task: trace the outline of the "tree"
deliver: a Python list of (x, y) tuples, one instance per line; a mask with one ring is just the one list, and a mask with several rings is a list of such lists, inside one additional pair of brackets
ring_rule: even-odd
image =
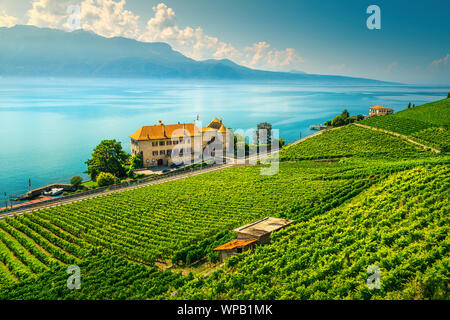
[(143, 163), (142, 154), (138, 154), (131, 157), (131, 170), (138, 169), (142, 168)]
[(345, 120), (346, 119), (349, 117), (349, 113), (347, 109), (344, 109), (340, 116)]
[[(271, 144), (272, 132), (272, 126), (270, 123), (264, 122), (262, 123), (260, 123), (257, 125), (256, 138), (255, 144)], [(267, 142), (265, 141), (260, 142), (259, 139), (259, 130), (263, 130), (263, 129), (267, 130)]]
[(101, 187), (110, 185), (114, 184), (115, 180), (115, 177), (110, 173), (102, 172), (98, 175), (96, 182), (97, 181), (98, 186)]
[(450, 91), (447, 96), (447, 98), (450, 98)]
[(285, 146), (285, 140), (281, 138), (279, 140), (278, 138), (279, 146), (280, 149), (283, 148), (284, 144)]
[(94, 150), (92, 154), (92, 158), (86, 161), (88, 168), (87, 172), (90, 176), (92, 180), (96, 180), (97, 176), (102, 172), (110, 173), (115, 176), (122, 177), (126, 174), (125, 170), (123, 166), (129, 158), (129, 154), (123, 151), (122, 148), (121, 143), (114, 140), (103, 140)]
[(360, 114), (358, 115), (357, 116), (357, 120), (363, 120), (364, 118), (365, 117), (361, 114)]
[(346, 122), (345, 121), (343, 117), (341, 116), (337, 116), (331, 121), (331, 125), (334, 127), (345, 125)]
[(414, 109), (415, 105), (414, 103), (412, 107), (413, 107)]
[(70, 181), (70, 183), (74, 189), (78, 189), (78, 188), (81, 184), (83, 180), (82, 177), (78, 176), (74, 176)]
[(324, 125), (328, 127), (329, 126), (331, 126), (331, 121), (327, 120), (329, 121), (325, 121), (324, 124)]
[(411, 102), (409, 102), (408, 107), (409, 110), (411, 107)]

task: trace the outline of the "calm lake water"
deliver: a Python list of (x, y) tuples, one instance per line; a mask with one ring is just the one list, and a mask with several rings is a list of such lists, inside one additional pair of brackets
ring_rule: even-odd
[(94, 147), (103, 139), (115, 139), (121, 141), (125, 150), (130, 153), (130, 144), (128, 136), (142, 126), (155, 124), (160, 120), (167, 124), (181, 122), (192, 122), (198, 113), (204, 126), (214, 117), (222, 117), (226, 127), (246, 129), (254, 128), (257, 123), (267, 121), (280, 131), (280, 136), (289, 142), (313, 133), (308, 129), (311, 124), (320, 124), (347, 108), (352, 115), (367, 114), (370, 106), (379, 104), (390, 107), (397, 111), (406, 107), (409, 101), (417, 105), (446, 97), (450, 88), (406, 86), (340, 86), (325, 84), (310, 85), (291, 82), (257, 83), (222, 81), (170, 81), (115, 79), (57, 79), (0, 79), (0, 207), (3, 207), (3, 194), (17, 195), (27, 191), (29, 177), (33, 188), (56, 182), (68, 182), (72, 176), (81, 175), (86, 169), (85, 161), (89, 158)]

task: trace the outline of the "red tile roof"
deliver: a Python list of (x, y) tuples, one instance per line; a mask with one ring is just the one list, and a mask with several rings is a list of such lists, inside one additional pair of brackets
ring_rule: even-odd
[(254, 239), (242, 240), (235, 239), (231, 241), (214, 249), (214, 251), (228, 250), (233, 249), (238, 247), (242, 247), (257, 241), (257, 239)]

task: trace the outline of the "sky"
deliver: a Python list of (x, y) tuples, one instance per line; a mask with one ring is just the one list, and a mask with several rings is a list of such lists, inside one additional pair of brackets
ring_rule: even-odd
[[(67, 12), (70, 5), (80, 5), (79, 27), (106, 37), (122, 36), (148, 42), (165, 42), (185, 55), (198, 60), (213, 59), (228, 59), (251, 68), (278, 71), (301, 71), (309, 73), (343, 75), (416, 84), (450, 85), (450, 5), (450, 1), (438, 0), (417, 1), (395, 0), (348, 0), (344, 1), (332, 0), (244, 0), (70, 0), (0, 0), (0, 27), (9, 27), (19, 24), (24, 24), (61, 29), (69, 31), (78, 25), (69, 20), (74, 11)], [(367, 13), (367, 7), (377, 5), (380, 10), (379, 29), (368, 29), (367, 22), (374, 12)]]

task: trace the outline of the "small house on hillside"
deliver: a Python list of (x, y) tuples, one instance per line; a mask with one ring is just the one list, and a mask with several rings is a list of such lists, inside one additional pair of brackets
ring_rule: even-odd
[(369, 108), (369, 116), (373, 116), (386, 115), (393, 114), (393, 109), (388, 108), (378, 105)]
[(259, 244), (266, 244), (270, 242), (270, 236), (272, 232), (282, 229), (294, 222), (294, 220), (283, 219), (270, 217), (267, 217), (232, 230), (237, 233), (237, 238), (229, 242), (214, 249), (214, 251), (219, 251), (219, 261), (223, 262), (228, 257), (236, 253), (240, 253), (248, 250)]

